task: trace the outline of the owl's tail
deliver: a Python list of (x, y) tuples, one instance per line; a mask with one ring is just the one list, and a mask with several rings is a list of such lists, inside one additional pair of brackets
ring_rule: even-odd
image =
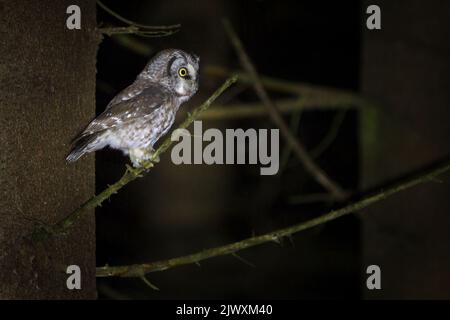
[(97, 138), (97, 134), (89, 134), (91, 135), (87, 135), (81, 136), (74, 141), (74, 144), (72, 149), (68, 156), (67, 155), (66, 160), (69, 162), (74, 162), (76, 161), (85, 154), (90, 152), (95, 151), (94, 145)]

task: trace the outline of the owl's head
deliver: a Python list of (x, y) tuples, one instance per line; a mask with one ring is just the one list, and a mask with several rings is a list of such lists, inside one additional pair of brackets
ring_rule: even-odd
[(199, 79), (199, 57), (193, 54), (186, 53), (185, 51), (177, 49), (168, 49), (160, 52), (152, 58), (145, 68), (141, 73), (138, 78), (147, 80), (159, 83), (170, 89), (174, 93), (181, 98), (187, 99), (197, 92)]

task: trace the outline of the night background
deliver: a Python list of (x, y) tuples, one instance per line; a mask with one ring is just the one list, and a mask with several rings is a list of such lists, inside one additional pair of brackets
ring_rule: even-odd
[[(160, 290), (153, 289), (139, 277), (95, 277), (95, 267), (148, 263), (187, 255), (295, 225), (347, 205), (448, 161), (450, 132), (450, 3), (446, 1), (272, 1), (268, 0), (222, 1), (101, 1), (103, 5), (129, 20), (150, 26), (182, 25), (175, 33), (157, 37), (134, 34), (99, 34), (104, 29), (130, 26), (89, 0), (81, 1), (43, 1), (41, 6), (28, 0), (21, 10), (0, 0), (2, 49), (0, 98), (2, 113), (2, 195), (0, 217), (0, 297), (4, 299), (69, 299), (74, 298), (129, 299), (450, 299), (450, 176), (446, 174), (377, 202), (373, 206), (272, 242), (206, 260), (147, 274), (145, 279)], [(121, 178), (129, 159), (117, 150), (105, 149), (83, 157), (74, 164), (64, 163), (72, 138), (122, 90), (132, 83), (153, 55), (166, 48), (177, 48), (200, 55), (200, 86), (196, 95), (179, 109), (173, 130), (234, 72), (246, 73), (221, 21), (227, 17), (262, 79), (271, 100), (281, 108), (283, 119), (317, 165), (347, 194), (337, 199), (313, 178), (280, 132), (280, 169), (276, 176), (260, 176), (260, 165), (173, 165), (169, 149), (144, 177), (131, 182), (96, 209), (75, 222), (69, 233), (37, 243), (29, 236), (40, 222), (50, 226)], [(240, 107), (266, 108), (246, 76), (224, 92), (204, 115), (202, 129), (251, 128), (277, 128), (266, 111), (245, 116), (233, 113)], [(65, 289), (65, 265), (81, 265), (83, 289), (75, 293)], [(66, 6), (77, 3), (81, 9), (82, 30), (65, 29)], [(381, 30), (368, 30), (366, 8), (373, 3), (381, 8)], [(367, 290), (367, 266), (378, 265), (381, 270), (381, 290)], [(24, 34), (28, 40), (18, 40), (13, 34)], [(226, 111), (214, 117), (214, 109)], [(298, 99), (305, 104), (295, 107)]]

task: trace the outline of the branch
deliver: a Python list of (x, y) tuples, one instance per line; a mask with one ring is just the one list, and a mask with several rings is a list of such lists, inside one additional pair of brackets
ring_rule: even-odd
[[(292, 147), (291, 149), (290, 145), (286, 145), (283, 150), (280, 159), (280, 174), (282, 174), (285, 170), (289, 161), (292, 151)], [(299, 126), (300, 128), (300, 123), (302, 116), (303, 110), (298, 110), (300, 111), (295, 112), (290, 119), (290, 124), (289, 124), (291, 132), (298, 132)]]
[(138, 27), (137, 27), (133, 25), (132, 26), (124, 27), (111, 27), (97, 28), (100, 32), (109, 36), (120, 34), (133, 34), (146, 37), (162, 37), (171, 35), (179, 31), (177, 30), (167, 30), (152, 31), (142, 30)]
[(279, 243), (280, 239), (325, 223), (365, 208), (375, 203), (385, 199), (395, 194), (421, 184), (428, 182), (435, 181), (437, 177), (450, 170), (450, 160), (445, 163), (417, 177), (409, 178), (398, 184), (387, 188), (379, 192), (361, 199), (340, 209), (329, 212), (318, 217), (296, 225), (274, 231), (266, 234), (245, 239), (241, 241), (218, 247), (208, 249), (192, 254), (175, 258), (150, 263), (120, 266), (110, 266), (98, 267), (96, 270), (97, 277), (141, 277), (147, 273), (161, 271), (184, 265), (193, 264), (197, 264), (201, 261), (215, 257), (232, 254), (244, 249), (270, 242), (274, 242)]
[(325, 136), (315, 148), (310, 151), (311, 157), (314, 159), (318, 158), (324, 151), (328, 149), (328, 148), (336, 138), (343, 123), (346, 115), (346, 110), (341, 110), (334, 118), (331, 125), (329, 130)]
[(153, 37), (158, 37), (167, 36), (178, 32), (181, 26), (180, 24), (164, 26), (153, 26), (141, 24), (125, 18), (114, 11), (105, 5), (99, 0), (97, 0), (97, 4), (105, 11), (117, 19), (129, 25), (128, 27), (121, 27), (99, 28), (99, 31), (110, 36), (116, 34), (134, 34), (142, 36)]
[(303, 164), (305, 169), (312, 177), (338, 200), (343, 200), (348, 196), (346, 192), (321, 169), (314, 161), (308, 153), (300, 141), (293, 135), (288, 126), (282, 117), (277, 107), (269, 97), (256, 70), (256, 69), (246, 52), (240, 40), (234, 31), (228, 20), (224, 20), (223, 23), (228, 36), (234, 47), (239, 57), (242, 66), (251, 77), (255, 91), (267, 109), (269, 115), (284, 137), (298, 158)]
[[(350, 101), (350, 104), (355, 107), (370, 106), (375, 106), (374, 102), (362, 97), (356, 93), (348, 90), (345, 90), (299, 82), (295, 82), (277, 78), (266, 76), (259, 74), (259, 78), (266, 89), (282, 93), (312, 97), (319, 97), (330, 104), (334, 99)], [(254, 80), (248, 72), (237, 71), (237, 70), (232, 71), (221, 66), (215, 65), (206, 65), (204, 71), (207, 75), (219, 77), (227, 77), (233, 74), (239, 76), (239, 82), (252, 85), (254, 84)]]
[[(165, 139), (165, 140), (153, 154), (150, 160), (143, 162), (143, 166), (138, 168), (133, 168), (127, 165), (127, 169), (122, 177), (115, 183), (111, 185), (100, 193), (86, 202), (62, 220), (54, 225), (49, 227), (42, 226), (38, 228), (33, 232), (32, 239), (39, 240), (45, 239), (49, 236), (66, 232), (70, 227), (72, 225), (90, 209), (100, 206), (102, 202), (109, 198), (130, 182), (143, 175), (154, 166), (154, 161), (163, 153), (168, 150), (173, 143), (170, 136)], [(200, 114), (210, 107), (213, 102), (228, 88), (237, 81), (237, 77), (235, 76), (226, 80), (219, 89), (218, 89), (201, 105), (182, 122), (179, 128), (187, 128), (192, 122), (198, 118)]]
[[(331, 110), (348, 109), (352, 108), (352, 100), (345, 97), (339, 98), (332, 100), (318, 96), (307, 96), (291, 99), (280, 99), (276, 101), (276, 104), (280, 113), (286, 114), (301, 110)], [(266, 107), (260, 103), (246, 103), (244, 104), (231, 104), (224, 106), (218, 106), (213, 109), (208, 110), (201, 115), (201, 119), (215, 120), (224, 119), (246, 118), (267, 116), (268, 111)]]
[[(375, 106), (375, 103), (351, 91), (338, 89), (324, 86), (313, 85), (305, 83), (294, 82), (282, 79), (260, 75), (261, 81), (266, 89), (282, 93), (306, 96), (312, 99), (316, 99), (327, 106), (325, 108), (340, 108), (341, 104), (340, 101), (345, 101), (349, 108), (362, 107), (368, 107)], [(206, 65), (202, 70), (207, 76), (226, 77), (233, 75), (237, 75), (240, 83), (247, 84), (253, 84), (253, 80), (248, 73), (236, 71), (236, 70), (231, 71), (223, 67), (216, 65)], [(146, 43), (133, 38), (125, 33), (115, 39), (119, 44), (137, 54), (147, 57), (155, 50)], [(338, 102), (334, 105), (334, 101)]]

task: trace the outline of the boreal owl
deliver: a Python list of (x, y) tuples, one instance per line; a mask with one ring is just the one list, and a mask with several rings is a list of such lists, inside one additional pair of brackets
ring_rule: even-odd
[(125, 155), (129, 155), (131, 161), (135, 167), (141, 166), (142, 162), (150, 158), (154, 150), (154, 144), (167, 132), (174, 122), (176, 113), (181, 104), (189, 100), (196, 92), (198, 88), (199, 72), (199, 57), (177, 49), (167, 49), (154, 56), (132, 84), (117, 95), (107, 106), (104, 112), (94, 119), (79, 136), (74, 139), (72, 150), (66, 159), (69, 163), (77, 160), (86, 153), (93, 152), (108, 146), (122, 151)]

